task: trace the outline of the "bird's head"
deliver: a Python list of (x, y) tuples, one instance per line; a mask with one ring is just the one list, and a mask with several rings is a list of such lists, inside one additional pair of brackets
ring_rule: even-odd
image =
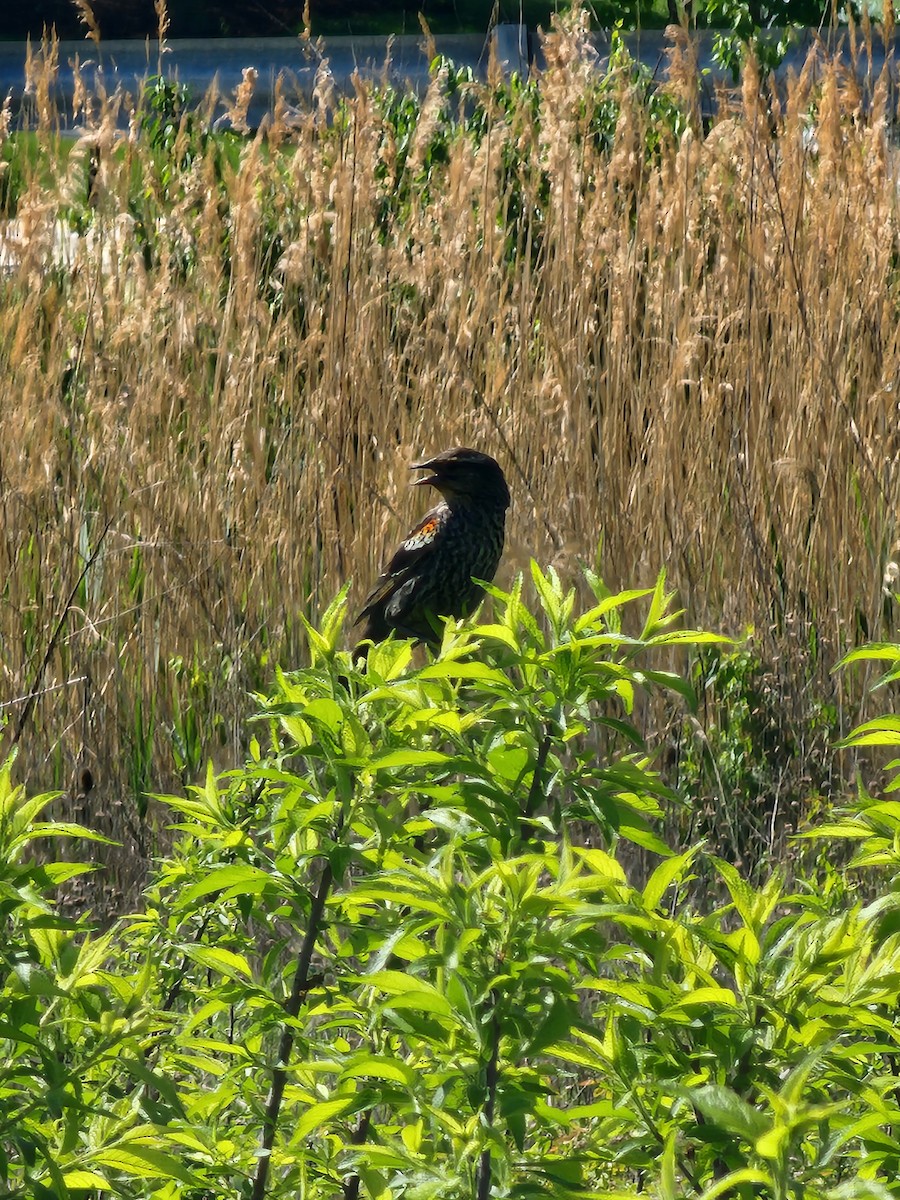
[(468, 447), (455, 447), (426, 460), (412, 464), (411, 469), (427, 470), (429, 474), (415, 481), (415, 485), (430, 485), (435, 487), (449, 503), (455, 500), (501, 504), (505, 509), (510, 503), (510, 495), (502, 469), (496, 460), (490, 456)]

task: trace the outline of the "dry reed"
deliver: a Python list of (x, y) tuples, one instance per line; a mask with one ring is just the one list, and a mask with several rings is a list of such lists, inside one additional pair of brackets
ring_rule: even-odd
[[(153, 852), (153, 834), (135, 797), (190, 777), (208, 753), (223, 767), (242, 757), (249, 692), (264, 685), (273, 667), (303, 660), (300, 614), (314, 618), (348, 577), (359, 595), (416, 507), (405, 467), (421, 454), (463, 442), (494, 452), (506, 465), (514, 496), (501, 586), (533, 556), (570, 576), (598, 554), (610, 586), (648, 584), (665, 565), (693, 623), (737, 634), (754, 625), (778, 668), (785, 706), (803, 712), (803, 689), (861, 635), (894, 636), (895, 611), (881, 589), (900, 513), (898, 389), (898, 206), (892, 89), (886, 76), (863, 101), (855, 77), (817, 51), (774, 105), (752, 65), (704, 129), (695, 70), (684, 46), (673, 66), (672, 95), (686, 116), (679, 136), (660, 126), (625, 72), (605, 85), (618, 113), (611, 140), (597, 136), (596, 72), (577, 18), (546, 38), (546, 69), (535, 88), (505, 106), (477, 83), (459, 101), (437, 74), (406, 150), (372, 85), (359, 80), (341, 115), (325, 62), (313, 103), (286, 125), (287, 105), (229, 161), (215, 138), (199, 142), (186, 117), (168, 153), (116, 119), (126, 96), (79, 99), (92, 124), (59, 173), (51, 94), (55, 47), (29, 61), (39, 152), (23, 181), (14, 223), (3, 233), (8, 271), (0, 283), (0, 515), (0, 669), (11, 738), (22, 697), (41, 691), (19, 745), (31, 785), (64, 785), (87, 765), (96, 781), (94, 819), (123, 840), (132, 863)], [(89, 220), (80, 239), (63, 238), (79, 188)], [(461, 126), (476, 101), (487, 115), (482, 137)], [(250, 78), (233, 100), (242, 125)], [(446, 152), (428, 157), (438, 135)]]

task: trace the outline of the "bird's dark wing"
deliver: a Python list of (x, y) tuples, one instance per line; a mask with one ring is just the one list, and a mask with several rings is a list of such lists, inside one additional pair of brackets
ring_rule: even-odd
[(436, 551), (444, 535), (446, 510), (444, 506), (438, 505), (427, 513), (406, 536), (377, 580), (353, 624), (358, 624), (365, 618), (373, 614), (393, 597), (399, 601), (398, 592), (403, 591), (401, 608), (408, 607), (413, 598), (419, 565)]

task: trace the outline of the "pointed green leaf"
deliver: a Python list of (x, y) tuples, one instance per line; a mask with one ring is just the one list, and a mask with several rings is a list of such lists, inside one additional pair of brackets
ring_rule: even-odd
[(414, 1088), (418, 1075), (400, 1059), (374, 1055), (363, 1055), (345, 1066), (341, 1073), (341, 1079), (372, 1078), (400, 1084), (410, 1089)]
[(188, 944), (182, 946), (183, 951), (191, 960), (196, 962), (203, 967), (218, 972), (228, 978), (248, 980), (252, 978), (251, 968), (245, 957), (223, 948)]
[(428, 750), (421, 750), (413, 748), (404, 748), (390, 751), (378, 757), (372, 759), (369, 765), (372, 770), (392, 770), (403, 767), (414, 766), (433, 766), (444, 765), (450, 761), (450, 756), (440, 752)]
[(151, 1147), (130, 1141), (118, 1143), (100, 1150), (91, 1155), (91, 1162), (140, 1178), (164, 1178), (178, 1180), (186, 1184), (194, 1185), (198, 1182), (192, 1173), (185, 1168), (177, 1158)]
[(700, 848), (695, 847), (680, 855), (677, 855), (665, 860), (654, 870), (643, 891), (643, 900), (645, 907), (651, 910), (657, 908), (664, 895), (672, 883), (677, 880), (681, 880), (686, 870)]
[(703, 1087), (686, 1089), (686, 1093), (691, 1102), (699, 1109), (707, 1120), (752, 1142), (767, 1133), (770, 1127), (769, 1119), (732, 1090), (722, 1085), (711, 1084)]
[(293, 1134), (294, 1140), (300, 1140), (315, 1132), (327, 1129), (334, 1118), (341, 1115), (354, 1107), (356, 1100), (355, 1094), (315, 1104), (301, 1115), (294, 1128)]
[(270, 876), (264, 871), (248, 864), (236, 864), (217, 869), (185, 890), (181, 897), (182, 902), (189, 904), (214, 892), (228, 890), (229, 895), (258, 895), (271, 883)]
[(742, 1168), (723, 1177), (702, 1193), (699, 1200), (718, 1200), (719, 1196), (729, 1197), (741, 1184), (762, 1185), (773, 1191), (774, 1183), (770, 1174), (753, 1168)]

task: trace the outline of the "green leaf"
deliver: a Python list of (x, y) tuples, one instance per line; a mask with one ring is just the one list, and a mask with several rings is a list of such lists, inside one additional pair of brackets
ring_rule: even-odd
[(708, 1120), (731, 1132), (741, 1136), (751, 1143), (768, 1132), (770, 1127), (769, 1119), (732, 1090), (722, 1085), (711, 1084), (702, 1087), (685, 1089), (686, 1095)]
[(319, 698), (309, 703), (304, 710), (303, 717), (307, 720), (323, 727), (334, 735), (338, 733), (344, 721), (344, 713), (340, 705), (330, 698)]
[(666, 570), (662, 569), (659, 574), (653, 591), (650, 607), (640, 636), (641, 640), (646, 642), (653, 637), (658, 629), (672, 622), (681, 613), (669, 611), (675, 592), (665, 592)]
[(83, 1169), (77, 1169), (64, 1172), (63, 1177), (64, 1182), (68, 1188), (79, 1189), (93, 1189), (107, 1191), (115, 1191), (115, 1186), (103, 1176), (95, 1172)]
[(40, 869), (53, 884), (63, 883), (79, 875), (96, 871), (98, 867), (83, 863), (61, 862), (43, 863)]
[(678, 1009), (696, 1007), (706, 1007), (712, 1005), (724, 1005), (728, 1007), (735, 1007), (737, 1003), (735, 995), (730, 989), (714, 986), (705, 986), (697, 988), (682, 996), (664, 1010), (663, 1016)]
[(866, 660), (880, 660), (900, 663), (900, 645), (893, 643), (869, 643), (867, 645), (851, 651), (841, 658), (833, 669), (836, 671), (851, 663)]
[(633, 1119), (633, 1111), (624, 1107), (618, 1107), (610, 1099), (583, 1105), (572, 1105), (566, 1104), (559, 1107), (551, 1106), (539, 1100), (535, 1110), (542, 1118), (564, 1127), (583, 1121), (587, 1122), (597, 1119), (606, 1119), (629, 1122)]
[(312, 1106), (304, 1112), (296, 1123), (293, 1130), (293, 1136), (295, 1140), (301, 1140), (316, 1131), (326, 1128), (333, 1119), (354, 1108), (357, 1101), (356, 1095), (350, 1095), (322, 1102)]
[(484, 663), (475, 661), (446, 660), (442, 659), (422, 669), (417, 678), (424, 680), (441, 679), (468, 679), (497, 685), (504, 691), (511, 691), (511, 682), (504, 673), (491, 667)]
[(452, 761), (449, 755), (436, 751), (405, 748), (390, 751), (371, 760), (369, 765), (372, 770), (393, 770), (401, 767), (414, 766), (418, 767), (443, 765)]
[(208, 969), (216, 971), (228, 978), (248, 980), (252, 978), (252, 971), (245, 957), (223, 948), (203, 946), (192, 944), (182, 944), (182, 950), (191, 960)]
[(671, 853), (670, 848), (652, 831), (644, 820), (635, 813), (623, 806), (619, 815), (617, 830), (620, 836), (644, 848), (664, 857), (668, 857)]
[(868, 721), (853, 729), (849, 735), (835, 744), (840, 748), (865, 745), (900, 745), (900, 716), (886, 715)]
[(91, 1154), (91, 1161), (99, 1165), (123, 1172), (137, 1178), (160, 1178), (178, 1180), (184, 1183), (196, 1186), (198, 1181), (193, 1174), (184, 1167), (179, 1159), (156, 1149), (133, 1142), (124, 1141)]
[(237, 864), (216, 869), (204, 878), (186, 889), (180, 898), (182, 903), (190, 904), (212, 893), (227, 890), (230, 896), (247, 895), (259, 895), (272, 881), (268, 873), (249, 864)]
[(375, 1078), (400, 1084), (411, 1089), (415, 1086), (417, 1076), (415, 1072), (399, 1059), (373, 1055), (364, 1055), (345, 1066), (341, 1073), (341, 1079), (360, 1078)]
[(751, 886), (744, 880), (733, 866), (723, 860), (713, 857), (713, 862), (718, 872), (728, 888), (735, 908), (746, 924), (752, 925), (754, 920), (753, 908), (754, 895)]
[(536, 562), (533, 558), (530, 563), (530, 567), (532, 578), (543, 608), (552, 624), (558, 623), (561, 609), (562, 598), (560, 582), (555, 571), (551, 566), (545, 576)]
[(580, 633), (597, 625), (609, 612), (650, 595), (653, 589), (642, 588), (626, 590), (606, 597), (597, 605), (586, 612), (576, 620), (574, 627), (575, 633)]
[(608, 880), (620, 884), (626, 884), (626, 877), (623, 869), (617, 860), (605, 851), (600, 849), (574, 847), (575, 854), (580, 858), (591, 871), (605, 881)]
[(388, 1004), (393, 1007), (417, 1007), (424, 1011), (447, 1017), (454, 1017), (455, 1013), (448, 1001), (433, 985), (417, 977), (390, 970), (382, 970), (368, 975), (355, 977), (356, 981), (372, 987), (380, 991), (390, 998)]
[(692, 629), (682, 629), (656, 635), (647, 640), (647, 645), (655, 647), (685, 645), (735, 645), (733, 639), (723, 635)]
[(653, 872), (642, 893), (643, 902), (646, 908), (652, 910), (657, 908), (664, 895), (672, 883), (681, 879), (688, 866), (699, 851), (699, 847), (695, 847), (682, 854), (671, 857), (662, 862)]
[(506, 646), (515, 653), (520, 652), (520, 646), (512, 631), (507, 626), (496, 624), (480, 624), (474, 628), (474, 635), (482, 642), (496, 641)]
[(30, 827), (28, 833), (29, 840), (36, 837), (70, 837), (82, 839), (109, 845), (119, 845), (115, 840), (104, 836), (89, 828), (76, 823), (60, 821), (49, 823), (33, 823)]
[(534, 765), (531, 753), (525, 747), (502, 744), (493, 748), (488, 754), (488, 762), (494, 774), (507, 783), (517, 783), (522, 777), (524, 772)]
[(721, 1196), (729, 1196), (732, 1191), (742, 1184), (762, 1185), (772, 1189), (773, 1181), (770, 1174), (753, 1168), (742, 1168), (723, 1177), (701, 1194), (699, 1200), (717, 1200)]
[(783, 1148), (790, 1134), (790, 1126), (783, 1122), (778, 1122), (756, 1139), (755, 1146), (756, 1152), (762, 1157), (777, 1162), (782, 1156)]

